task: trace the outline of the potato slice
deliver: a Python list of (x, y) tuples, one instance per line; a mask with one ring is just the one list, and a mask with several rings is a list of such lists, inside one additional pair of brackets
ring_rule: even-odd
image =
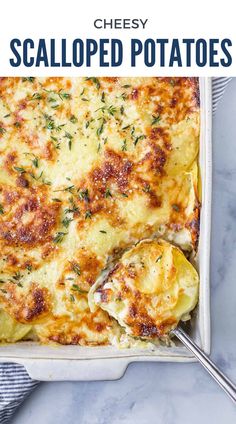
[(169, 131), (171, 139), (171, 151), (168, 157), (167, 162), (165, 166), (165, 171), (169, 176), (173, 176), (181, 174), (184, 171), (188, 170), (197, 156), (199, 147), (199, 113), (193, 113), (186, 118), (187, 119), (181, 121), (177, 124), (173, 125)]
[(129, 335), (144, 338), (162, 337), (178, 324), (179, 320), (189, 314), (197, 304), (198, 298), (199, 277), (195, 269), (178, 248), (163, 240), (147, 240), (142, 241), (122, 255), (120, 260), (104, 279), (99, 279), (91, 289), (89, 295), (89, 302), (92, 309), (100, 307), (116, 319)]
[(0, 341), (3, 342), (15, 342), (22, 339), (24, 337), (28, 334), (31, 329), (31, 325), (23, 324), (19, 323), (16, 321), (8, 314), (4, 311), (0, 309)]

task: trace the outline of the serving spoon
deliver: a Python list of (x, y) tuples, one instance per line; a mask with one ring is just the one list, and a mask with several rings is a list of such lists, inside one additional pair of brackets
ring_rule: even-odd
[(203, 366), (214, 379), (233, 401), (236, 403), (236, 387), (234, 383), (227, 377), (223, 373), (205, 353), (201, 350), (185, 332), (180, 326), (179, 326), (172, 330), (171, 330), (170, 334), (175, 335), (185, 346), (190, 352), (194, 354), (194, 355)]
[[(122, 290), (126, 293), (123, 286), (125, 277), (129, 276), (129, 272), (126, 276), (125, 271), (127, 267), (129, 270), (129, 264), (134, 264), (134, 257), (138, 264), (138, 253), (142, 258), (142, 267), (145, 268), (142, 255), (143, 249), (145, 249), (150, 253), (146, 255), (149, 259), (148, 266), (157, 255), (161, 254), (158, 258), (162, 257), (164, 251), (169, 252), (170, 247), (172, 256), (176, 258), (175, 271), (178, 266), (187, 269), (185, 276), (183, 273), (183, 269), (181, 274), (175, 273), (176, 280), (181, 287), (184, 287), (183, 282), (187, 283), (191, 269), (192, 265), (189, 264), (187, 268), (187, 258), (183, 263), (180, 261), (181, 257), (180, 251), (174, 246), (163, 240), (148, 240), (143, 240), (128, 251), (124, 253), (120, 260), (122, 267), (118, 268), (113, 264), (106, 268), (105, 272), (99, 277), (90, 291), (89, 299), (90, 309), (93, 310), (94, 306), (94, 294), (99, 287), (103, 287), (105, 291), (104, 299), (105, 305), (109, 300), (109, 296), (106, 290), (106, 284), (109, 284), (108, 293), (114, 283), (113, 279), (120, 280), (120, 285), (117, 283), (114, 290), (119, 297)], [(171, 335), (176, 336), (195, 357), (228, 395), (236, 404), (236, 387), (211, 360), (195, 343), (186, 333), (179, 324), (167, 332)], [(135, 302), (135, 313), (130, 317), (134, 318), (135, 316), (146, 317), (142, 309), (138, 310), (139, 306), (139, 302)], [(133, 283), (135, 289), (135, 297), (137, 291), (142, 289), (137, 289), (132, 279), (139, 275), (139, 286), (141, 287), (140, 281), (142, 278), (140, 272), (137, 275), (134, 271), (132, 265), (131, 288)], [(125, 324), (124, 317), (119, 323), (129, 335), (139, 335), (126, 331), (130, 324)], [(116, 314), (102, 306), (103, 302), (96, 302), (117, 320)], [(149, 279), (149, 284), (154, 284), (153, 275)], [(151, 332), (150, 336), (156, 337), (158, 335)], [(192, 279), (192, 285), (196, 284), (196, 280)], [(159, 273), (155, 279), (162, 278)], [(155, 264), (158, 262), (155, 258)], [(153, 322), (153, 316), (150, 321)], [(193, 275), (196, 274), (195, 269)], [(116, 313), (119, 314), (119, 309)], [(141, 324), (139, 319), (138, 324)], [(145, 327), (145, 322), (142, 323)], [(144, 276), (146, 279), (146, 272)], [(180, 282), (182, 277), (182, 282)]]

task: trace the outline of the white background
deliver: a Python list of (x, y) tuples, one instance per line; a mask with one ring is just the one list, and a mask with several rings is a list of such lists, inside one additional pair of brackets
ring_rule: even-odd
[[(115, 2), (110, 0), (91, 0), (87, 1), (73, 0), (14, 0), (3, 1), (1, 5), (0, 12), (1, 23), (0, 52), (0, 72), (1, 76), (12, 75), (103, 75), (163, 75), (236, 76), (236, 41), (234, 1), (225, 0), (219, 5), (218, 1), (188, 0), (160, 0), (147, 0), (143, 1), (131, 0), (120, 0)], [(124, 45), (124, 59), (122, 67), (114, 68), (99, 68), (98, 61), (94, 61), (92, 68), (47, 68), (43, 66), (39, 68), (25, 68), (23, 65), (17, 68), (10, 67), (9, 58), (13, 56), (10, 50), (10, 42), (11, 38), (18, 38), (22, 40), (26, 38), (32, 38), (36, 41), (40, 38), (50, 39), (55, 38), (58, 43), (58, 54), (60, 58), (60, 38), (67, 38), (69, 51), (71, 42), (74, 38), (118, 38), (122, 40)], [(159, 68), (158, 66), (150, 68), (145, 67), (141, 56), (136, 68), (130, 68), (130, 37), (142, 39), (151, 38), (206, 38), (230, 38), (234, 44), (230, 51), (234, 60), (230, 68), (199, 68), (195, 66), (188, 68)], [(96, 18), (136, 18), (149, 19), (146, 29), (118, 30), (113, 29), (99, 30), (94, 28), (93, 23)]]

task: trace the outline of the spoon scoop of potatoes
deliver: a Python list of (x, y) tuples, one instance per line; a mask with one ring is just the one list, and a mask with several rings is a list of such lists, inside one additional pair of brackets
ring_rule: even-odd
[(105, 277), (98, 280), (90, 290), (89, 299), (91, 309), (100, 307), (117, 320), (129, 335), (146, 339), (151, 339), (164, 336), (177, 326), (179, 321), (189, 319), (189, 314), (194, 308), (198, 300), (199, 277), (194, 267), (177, 247), (161, 239), (155, 240), (148, 239), (140, 242), (125, 253)]
[(130, 336), (148, 339), (162, 338), (170, 333), (176, 336), (197, 359), (234, 402), (236, 402), (236, 388), (233, 382), (223, 374), (211, 360), (182, 329), (178, 324), (180, 320), (185, 320), (190, 318), (189, 314), (197, 304), (198, 298), (199, 278), (195, 269), (178, 248), (163, 240), (143, 240), (129, 250), (125, 252), (113, 269), (109, 271), (105, 278), (101, 276), (90, 290), (89, 297), (90, 309), (100, 307), (114, 317)]

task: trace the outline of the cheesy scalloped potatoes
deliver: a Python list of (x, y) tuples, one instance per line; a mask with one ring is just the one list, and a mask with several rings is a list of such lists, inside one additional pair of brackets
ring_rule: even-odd
[(189, 312), (193, 310), (198, 300), (198, 292), (199, 278), (197, 272), (193, 266), (186, 258), (179, 248), (161, 239), (153, 240), (140, 241), (136, 246), (125, 252), (115, 266), (102, 281), (98, 281), (91, 289), (89, 296), (91, 309), (96, 311), (96, 306), (100, 307), (117, 320), (121, 326), (125, 328), (127, 333), (132, 336), (144, 338), (159, 338), (164, 336), (177, 325), (180, 319), (188, 318)]
[(100, 78), (41, 78), (27, 77), (23, 78), (0, 78), (0, 335), (2, 341), (14, 341), (28, 337), (47, 343), (54, 342), (64, 344), (95, 345), (109, 344), (124, 331), (117, 321), (102, 308), (91, 311), (88, 302), (88, 292), (108, 264), (121, 256), (126, 249), (143, 239), (153, 237), (169, 240), (181, 248), (187, 255), (197, 250), (200, 206), (198, 193), (199, 95), (198, 78), (158, 78), (154, 77)]

